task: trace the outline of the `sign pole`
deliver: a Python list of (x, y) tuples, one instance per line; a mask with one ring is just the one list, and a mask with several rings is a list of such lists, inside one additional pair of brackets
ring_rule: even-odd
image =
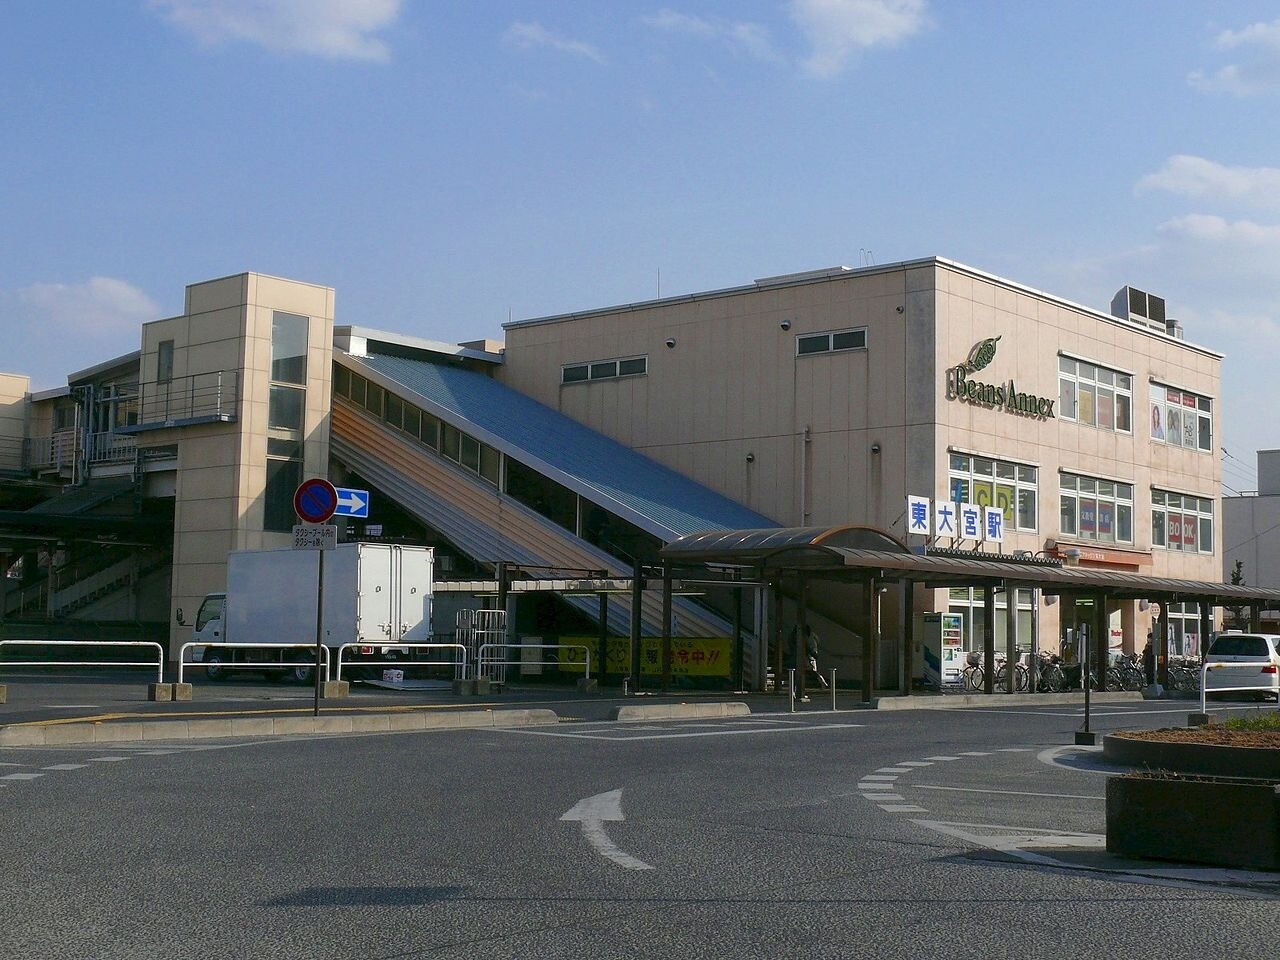
[(321, 671), (323, 639), (322, 625), (323, 607), (323, 574), (325, 549), (317, 550), (318, 562), (318, 586), (317, 593), (315, 657), (314, 680), (314, 716), (318, 717), (320, 712), (321, 684)]

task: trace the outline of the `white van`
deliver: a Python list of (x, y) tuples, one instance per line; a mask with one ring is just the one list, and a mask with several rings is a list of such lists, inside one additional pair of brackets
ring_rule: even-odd
[(1205, 693), (1233, 688), (1249, 691), (1255, 690), (1264, 695), (1275, 697), (1280, 703), (1280, 635), (1240, 633), (1217, 634), (1205, 658), (1205, 662), (1211, 665), (1206, 675)]

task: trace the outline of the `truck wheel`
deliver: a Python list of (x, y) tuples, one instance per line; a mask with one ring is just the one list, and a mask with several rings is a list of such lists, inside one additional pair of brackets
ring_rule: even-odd
[(302, 660), (298, 660), (285, 674), (287, 680), (293, 682), (300, 684), (307, 684), (313, 682), (313, 677), (314, 665)]
[(206, 653), (203, 661), (206, 667), (206, 676), (208, 680), (218, 682), (225, 680), (230, 672), (224, 665), (226, 655), (220, 651), (211, 651)]

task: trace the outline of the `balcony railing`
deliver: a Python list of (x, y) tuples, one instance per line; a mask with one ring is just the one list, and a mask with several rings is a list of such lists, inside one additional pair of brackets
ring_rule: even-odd
[(24, 469), (24, 440), (20, 437), (0, 437), (0, 471), (15, 471)]
[(235, 420), (238, 401), (239, 371), (227, 370), (175, 378), (165, 381), (142, 383), (139, 388), (139, 424), (121, 429), (127, 433), (210, 422), (231, 422)]
[(63, 430), (49, 436), (27, 438), (23, 442), (23, 463), (27, 470), (72, 470), (78, 465), (80, 450), (79, 437), (75, 430)]

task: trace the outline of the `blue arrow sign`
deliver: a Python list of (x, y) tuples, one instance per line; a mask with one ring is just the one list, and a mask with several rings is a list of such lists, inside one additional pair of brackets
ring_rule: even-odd
[(336, 488), (337, 496), (337, 505), (333, 515), (354, 518), (368, 518), (369, 514), (370, 496), (369, 491), (349, 488)]

